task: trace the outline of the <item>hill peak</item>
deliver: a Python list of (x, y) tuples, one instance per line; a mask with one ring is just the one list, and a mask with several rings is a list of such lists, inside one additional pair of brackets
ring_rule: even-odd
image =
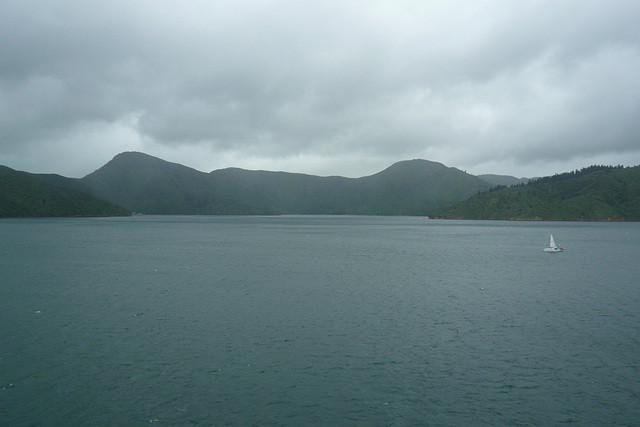
[(156, 157), (149, 155), (145, 153), (134, 151), (127, 151), (118, 154), (110, 161), (104, 166), (111, 164), (119, 164), (135, 162), (156, 163), (171, 163)]
[(449, 169), (448, 167), (443, 164), (422, 159), (414, 159), (412, 160), (406, 160), (397, 162), (385, 169), (371, 176), (372, 177), (399, 177), (407, 175), (415, 175), (425, 177), (433, 175)]
[(174, 214), (294, 213), (301, 214), (325, 214), (330, 213), (380, 215), (427, 215), (489, 187), (486, 182), (440, 163), (419, 159), (401, 161), (374, 175), (361, 178), (325, 177), (285, 172), (251, 171), (238, 168), (230, 168), (206, 173), (178, 164), (168, 162), (140, 152), (122, 152), (104, 166), (81, 180), (95, 194), (124, 206), (135, 212)]
[(139, 173), (159, 173), (163, 170), (167, 171), (169, 170), (178, 171), (176, 170), (187, 171), (202, 174), (204, 173), (180, 164), (167, 161), (141, 152), (131, 151), (127, 151), (116, 155), (108, 162), (100, 168), (84, 177), (83, 179), (88, 179), (90, 180), (96, 176), (115, 173), (120, 174), (125, 171), (129, 171)]
[(401, 168), (399, 167), (408, 168), (423, 168), (427, 167), (437, 169), (444, 169), (449, 168), (441, 163), (427, 160), (423, 159), (413, 159), (411, 160), (407, 160), (399, 161), (393, 164), (387, 169), (394, 168)]

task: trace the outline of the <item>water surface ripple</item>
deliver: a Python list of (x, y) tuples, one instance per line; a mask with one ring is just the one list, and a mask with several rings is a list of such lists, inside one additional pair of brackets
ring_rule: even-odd
[[(559, 425), (640, 425), (640, 223), (585, 223), (436, 221), (417, 218), (302, 216), (264, 217), (144, 217), (77, 219), (6, 219), (0, 221), (0, 425), (130, 425), (154, 423), (161, 425)], [(560, 255), (541, 252), (550, 231), (566, 251)]]

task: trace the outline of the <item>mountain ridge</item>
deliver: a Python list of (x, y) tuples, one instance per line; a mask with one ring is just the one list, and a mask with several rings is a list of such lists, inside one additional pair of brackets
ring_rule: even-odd
[(247, 170), (238, 168), (219, 169), (207, 173), (138, 152), (126, 152), (119, 154), (101, 168), (80, 179), (81, 183), (91, 188), (92, 194), (121, 205), (133, 211), (152, 214), (352, 214), (375, 215), (425, 215), (490, 187), (486, 181), (436, 162), (418, 159), (398, 162), (375, 174), (359, 178), (332, 176), (323, 177), (297, 173)]
[(134, 212), (152, 214), (180, 214), (191, 215), (224, 214), (230, 212), (241, 214), (266, 214), (273, 213), (244, 204), (225, 195), (229, 191), (214, 184), (208, 174), (177, 163), (168, 162), (140, 152), (125, 152), (119, 154), (101, 168), (80, 179), (82, 183), (90, 187), (92, 194), (126, 207)]
[[(640, 167), (592, 166), (581, 170), (543, 178), (529, 179), (497, 175), (474, 176), (456, 168), (423, 159), (403, 160), (371, 175), (355, 178), (335, 176), (319, 176), (278, 171), (247, 170), (233, 167), (205, 172), (138, 152), (122, 152), (95, 171), (80, 179), (51, 174), (34, 174), (13, 171), (24, 186), (18, 190), (5, 182), (0, 188), (0, 200), (11, 209), (2, 215), (30, 216), (24, 211), (16, 211), (16, 207), (26, 199), (32, 203), (32, 216), (48, 215), (40, 205), (53, 192), (67, 204), (76, 202), (80, 194), (94, 196), (81, 202), (96, 207), (98, 198), (109, 206), (122, 206), (124, 211), (149, 214), (192, 215), (348, 214), (355, 215), (407, 215), (467, 219), (576, 220), (640, 220)], [(78, 210), (67, 212), (56, 208), (48, 213), (54, 216), (86, 215)], [(34, 180), (45, 187), (33, 186)]]
[(525, 184), (532, 180), (539, 179), (537, 178), (518, 178), (511, 176), (506, 175), (486, 174), (477, 175), (477, 176), (494, 185), (513, 186), (511, 185)]
[(450, 219), (530, 220), (616, 221), (640, 221), (640, 166), (627, 167), (617, 166), (600, 166), (594, 165), (580, 170), (537, 179), (527, 184), (508, 187), (498, 186), (462, 201), (434, 214), (435, 218)]

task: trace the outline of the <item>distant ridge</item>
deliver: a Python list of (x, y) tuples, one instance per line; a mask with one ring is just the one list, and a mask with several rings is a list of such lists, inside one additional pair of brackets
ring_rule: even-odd
[(581, 170), (539, 179), (531, 179), (494, 175), (474, 176), (440, 163), (417, 159), (398, 162), (375, 174), (359, 178), (325, 177), (294, 173), (246, 170), (237, 168), (220, 169), (207, 173), (138, 152), (125, 152), (118, 155), (99, 169), (81, 179), (66, 178), (56, 174), (31, 174), (2, 167), (0, 177), (0, 216), (46, 216), (119, 215), (131, 212), (150, 214), (185, 215), (347, 214), (356, 215), (415, 215), (442, 218), (485, 219), (635, 221), (640, 220), (640, 167), (592, 166)]
[(255, 193), (255, 204), (246, 204), (240, 201), (241, 197), (233, 197), (247, 190), (238, 187), (233, 183), (223, 183), (212, 180), (210, 175), (182, 165), (165, 161), (140, 152), (126, 152), (117, 155), (103, 167), (81, 179), (81, 183), (87, 186), (93, 194), (128, 208), (135, 212), (150, 214), (172, 214), (195, 215), (222, 214), (273, 214), (277, 212), (261, 206), (260, 195)]
[(630, 167), (592, 166), (580, 170), (538, 179), (527, 184), (508, 187), (498, 187), (460, 202), (433, 215), (438, 218), (459, 219), (541, 220), (631, 221), (640, 221), (640, 166)]
[(511, 176), (504, 175), (486, 174), (478, 175), (478, 177), (494, 185), (510, 186), (515, 185), (528, 183), (530, 180), (534, 180), (538, 178), (518, 178)]
[(490, 187), (486, 181), (456, 169), (425, 160), (415, 160), (399, 162), (376, 174), (362, 178), (324, 177), (284, 172), (252, 171), (235, 168), (217, 170), (207, 174), (178, 164), (168, 162), (139, 152), (126, 152), (118, 155), (101, 168), (79, 180), (91, 193), (136, 212), (151, 214), (344, 214), (381, 215), (427, 215)]

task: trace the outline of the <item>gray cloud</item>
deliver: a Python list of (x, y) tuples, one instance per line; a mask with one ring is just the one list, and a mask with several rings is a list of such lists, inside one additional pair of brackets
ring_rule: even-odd
[(314, 4), (292, 1), (139, 1), (88, 2), (84, 1), (26, 2), (8, 0), (0, 3), (0, 117), (0, 164), (37, 172), (46, 171), (78, 176), (94, 170), (122, 150), (140, 150), (204, 170), (230, 166), (356, 176), (372, 173), (398, 160), (421, 157), (480, 173), (505, 173), (528, 176), (555, 173), (604, 161), (627, 164), (640, 164), (640, 28), (640, 6), (632, 2), (457, 1), (447, 2), (321, 2)]

